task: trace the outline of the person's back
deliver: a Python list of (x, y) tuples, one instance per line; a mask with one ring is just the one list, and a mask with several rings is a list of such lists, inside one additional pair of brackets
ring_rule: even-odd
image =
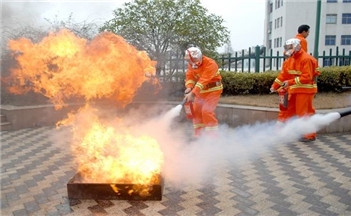
[(306, 25), (300, 25), (298, 29), (298, 34), (294, 37), (300, 40), (301, 49), (302, 49), (306, 52), (308, 53), (308, 49), (307, 42), (306, 38), (308, 37), (309, 33), (310, 26)]

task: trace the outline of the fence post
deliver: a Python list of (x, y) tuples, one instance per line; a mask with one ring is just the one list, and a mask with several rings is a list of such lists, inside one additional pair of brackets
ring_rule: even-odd
[(255, 72), (258, 73), (260, 69), (260, 52), (259, 54), (260, 50), (260, 46), (259, 48), (258, 44), (255, 48)]
[(339, 48), (337, 45), (336, 50), (336, 62), (335, 66), (340, 66), (339, 57), (338, 59), (339, 52)]
[(265, 72), (266, 64), (266, 50), (267, 52), (266, 47), (264, 47), (263, 50), (263, 72)]
[(244, 49), (242, 49), (242, 71), (240, 72), (244, 72)]
[(270, 70), (272, 70), (272, 66), (273, 56), (273, 49), (270, 49), (270, 59), (269, 57), (270, 63), (269, 62), (270, 65)]
[(224, 72), (224, 58), (225, 58), (223, 54), (221, 59), (222, 61), (222, 69)]
[(248, 71), (250, 74), (251, 70), (251, 47), (249, 47), (248, 61)]
[(323, 55), (322, 64), (324, 68), (325, 65), (325, 51), (323, 51)]
[(235, 72), (237, 72), (237, 61), (238, 63), (237, 59), (238, 61), (237, 53), (236, 51), (235, 54)]
[(228, 58), (228, 71), (232, 70), (231, 69), (231, 53), (229, 53)]
[(276, 58), (277, 59), (276, 64), (276, 69), (278, 72), (279, 68), (279, 51), (277, 51)]

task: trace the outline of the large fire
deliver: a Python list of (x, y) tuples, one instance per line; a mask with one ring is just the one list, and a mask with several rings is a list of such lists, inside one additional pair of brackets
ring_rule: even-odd
[(155, 74), (155, 62), (151, 60), (144, 51), (139, 51), (134, 47), (130, 45), (121, 37), (112, 33), (105, 32), (100, 34), (91, 41), (78, 37), (68, 30), (62, 30), (55, 33), (51, 33), (37, 44), (25, 38), (9, 41), (9, 47), (19, 65), (11, 70), (11, 76), (6, 79), (13, 84), (9, 88), (11, 93), (21, 94), (32, 90), (42, 94), (50, 99), (57, 109), (61, 108), (66, 105), (66, 101), (73, 97), (82, 97), (87, 104), (77, 112), (69, 114), (68, 118), (59, 122), (60, 125), (70, 125), (73, 135), (72, 146), (79, 173), (87, 182), (130, 183), (145, 185), (155, 183), (155, 175), (160, 173), (163, 160), (163, 155), (156, 140), (146, 134), (140, 134), (136, 135), (131, 132), (131, 128), (123, 127), (121, 118), (107, 121), (99, 118), (96, 109), (89, 105), (90, 100), (102, 98), (114, 98), (116, 102), (123, 107), (132, 101), (137, 89), (148, 79), (144, 73)]
[(15, 57), (20, 66), (11, 70), (11, 77), (6, 81), (10, 81), (14, 84), (9, 88), (10, 92), (18, 94), (25, 93), (31, 90), (42, 94), (49, 98), (58, 108), (64, 105), (65, 100), (74, 97), (83, 97), (87, 101), (98, 98), (109, 97), (114, 97), (119, 104), (124, 105), (130, 103), (137, 89), (148, 79), (144, 73), (155, 74), (155, 62), (150, 60), (145, 51), (139, 51), (134, 47), (130, 45), (121, 37), (112, 33), (108, 32), (101, 33), (91, 41), (76, 36), (70, 31), (64, 29), (55, 33), (51, 33), (40, 42), (34, 45), (29, 39), (24, 38), (9, 41), (9, 48), (15, 53)]

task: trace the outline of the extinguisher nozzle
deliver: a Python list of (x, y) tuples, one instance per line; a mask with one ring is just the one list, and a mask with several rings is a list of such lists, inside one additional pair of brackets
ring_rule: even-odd
[(186, 102), (186, 100), (182, 100), (184, 101), (181, 103), (181, 104), (183, 107)]
[(351, 114), (351, 110), (345, 110), (347, 111), (339, 112), (340, 116), (340, 118)]

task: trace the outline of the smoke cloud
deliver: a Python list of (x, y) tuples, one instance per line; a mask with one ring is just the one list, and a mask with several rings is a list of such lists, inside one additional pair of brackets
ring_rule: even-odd
[[(336, 112), (330, 113), (325, 115), (317, 114), (309, 118), (298, 118), (292, 119), (286, 123), (279, 125), (274, 122), (262, 123), (258, 123), (254, 125), (246, 125), (235, 128), (231, 128), (225, 125), (220, 125), (219, 130), (219, 136), (214, 138), (205, 135), (197, 140), (188, 139), (192, 136), (192, 129), (184, 130), (184, 124), (178, 123), (172, 126), (172, 122), (182, 109), (179, 104), (159, 118), (150, 120), (147, 124), (144, 124), (140, 130), (149, 132), (149, 134), (157, 138), (160, 144), (165, 157), (165, 161), (162, 174), (165, 178), (166, 184), (176, 188), (204, 183), (211, 180), (212, 176), (215, 176), (218, 169), (224, 162), (234, 166), (239, 165), (250, 159), (268, 152), (270, 148), (279, 145), (287, 145), (297, 140), (304, 134), (316, 131), (336, 120), (340, 118), (340, 114)], [(185, 125), (191, 125), (191, 122), (186, 122)]]
[[(222, 166), (239, 166), (251, 159), (266, 154), (273, 148), (280, 145), (288, 145), (296, 141), (304, 134), (320, 130), (332, 122), (340, 118), (340, 114), (336, 112), (325, 114), (317, 114), (309, 118), (295, 118), (290, 120), (284, 124), (278, 124), (274, 122), (257, 123), (253, 125), (245, 125), (234, 128), (224, 125), (219, 125), (219, 133), (217, 137), (203, 136), (196, 140), (192, 140), (192, 124), (190, 121), (182, 122), (178, 118), (183, 110), (181, 104), (170, 109), (166, 106), (162, 108), (155, 106), (143, 105), (138, 108), (128, 109), (130, 111), (116, 112), (116, 110), (96, 109), (98, 116), (106, 121), (110, 121), (107, 125), (113, 125), (117, 132), (127, 129), (133, 136), (148, 136), (156, 139), (164, 155), (164, 162), (161, 173), (167, 186), (175, 189), (179, 189), (190, 186), (194, 186), (210, 182), (214, 176), (216, 176)], [(72, 136), (69, 128), (62, 128), (53, 132), (55, 140), (52, 141), (67, 150), (72, 143)], [(74, 117), (80, 122), (92, 121), (92, 117), (81, 112)]]

